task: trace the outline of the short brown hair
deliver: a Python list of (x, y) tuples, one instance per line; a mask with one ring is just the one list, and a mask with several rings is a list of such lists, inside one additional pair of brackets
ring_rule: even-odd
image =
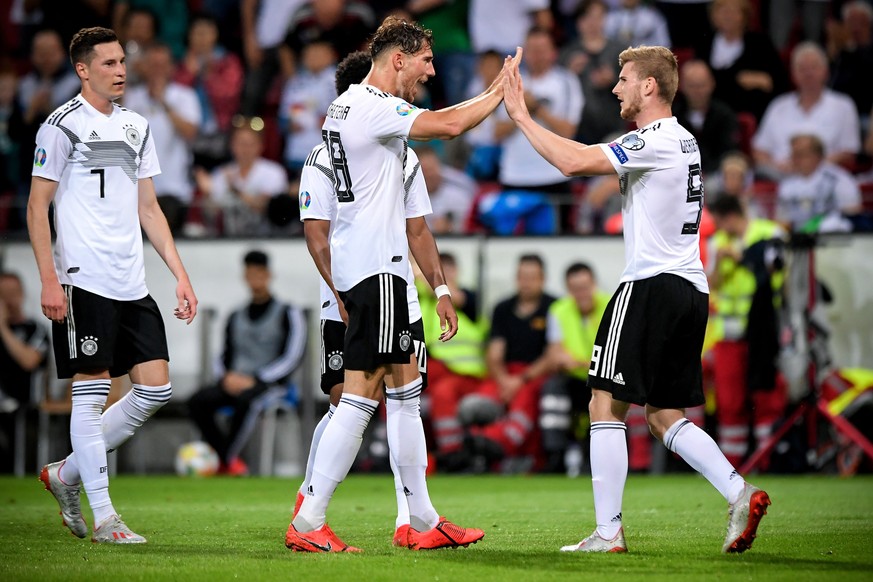
[(657, 82), (659, 97), (668, 105), (672, 103), (678, 88), (678, 62), (676, 57), (670, 49), (660, 46), (640, 46), (638, 47), (630, 47), (621, 52), (619, 56), (619, 64), (622, 68), (626, 63), (632, 62), (636, 63), (636, 70), (639, 80), (651, 77)]
[(407, 21), (394, 16), (387, 16), (372, 37), (369, 46), (371, 58), (375, 60), (379, 55), (392, 47), (398, 47), (403, 54), (413, 55), (425, 48), (431, 48), (433, 44), (433, 34), (431, 30), (424, 28), (417, 23)]
[(825, 149), (824, 144), (820, 137), (814, 134), (796, 134), (790, 137), (790, 144), (792, 148), (800, 148), (807, 147), (818, 157), (823, 158), (825, 154)]
[(94, 46), (101, 44), (118, 42), (118, 38), (116, 34), (113, 30), (102, 27), (91, 27), (81, 29), (74, 35), (71, 41), (69, 50), (71, 63), (75, 67), (76, 63), (82, 63), (89, 64), (94, 54)]

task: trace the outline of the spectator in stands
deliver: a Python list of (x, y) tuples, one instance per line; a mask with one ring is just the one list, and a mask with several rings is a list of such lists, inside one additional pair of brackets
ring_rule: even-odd
[(158, 41), (168, 46), (174, 59), (181, 59), (185, 51), (186, 34), (188, 25), (188, 2), (173, 0), (115, 0), (112, 17), (113, 29), (118, 30), (122, 28), (127, 13), (131, 10), (141, 8), (147, 9), (157, 16), (159, 20), (159, 25), (156, 30)]
[(572, 442), (584, 439), (588, 429), (587, 408), (592, 394), (587, 385), (588, 372), (596, 333), (610, 296), (598, 290), (595, 276), (591, 267), (584, 263), (573, 263), (566, 269), (565, 282), (568, 294), (552, 303), (548, 310), (546, 333), (548, 344), (547, 354), (556, 373), (547, 380), (543, 386), (539, 405), (540, 409), (539, 424), (542, 436), (542, 445), (546, 458), (546, 472), (565, 472), (565, 453)]
[(654, 4), (667, 21), (668, 31), (674, 50), (689, 49), (699, 45), (701, 41), (713, 33), (708, 18), (708, 11), (711, 0), (656, 0)]
[[(496, 115), (489, 115), (481, 124), (464, 134), (462, 138), (470, 148), (466, 169), (467, 173), (477, 180), (484, 181), (494, 181), (498, 178), (501, 147), (495, 134), (496, 128)], [(503, 55), (493, 50), (489, 50), (479, 55), (477, 61), (476, 75), (472, 79), (466, 89), (465, 99), (471, 98), (479, 94), (487, 88), (501, 71), (503, 63)]]
[(859, 214), (862, 210), (859, 185), (852, 175), (841, 167), (827, 161), (823, 143), (819, 137), (813, 134), (798, 134), (790, 139), (792, 173), (779, 183), (777, 193), (777, 219), (793, 231), (816, 232), (848, 231), (853, 227), (847, 217)]
[(140, 83), (142, 79), (142, 58), (146, 48), (157, 40), (158, 23), (156, 15), (147, 8), (130, 8), (125, 14), (122, 24), (120, 39), (124, 48), (127, 68), (125, 81), (128, 88), (132, 87)]
[(706, 196), (708, 202), (713, 202), (724, 196), (733, 196), (739, 199), (742, 203), (747, 217), (751, 219), (766, 218), (769, 214), (757, 198), (753, 189), (754, 179), (754, 172), (746, 155), (738, 151), (726, 154), (722, 159), (717, 172), (713, 175), (706, 177)]
[(336, 51), (336, 59), (340, 60), (353, 51), (365, 49), (368, 38), (376, 30), (376, 18), (372, 9), (364, 2), (356, 0), (313, 0), (303, 4), (295, 13), (280, 51), (280, 57), (284, 77), (289, 78), (294, 72), (295, 65), (303, 51), (303, 47), (317, 39), (330, 43)]
[(490, 335), (486, 351), (488, 378), (481, 388), (481, 393), (500, 402), (505, 408), (505, 415), (484, 427), (472, 427), (467, 445), (472, 453), (494, 461), (509, 457), (535, 453), (538, 449), (536, 435), (540, 389), (552, 366), (546, 351), (546, 323), (548, 310), (555, 298), (545, 292), (545, 270), (541, 257), (532, 254), (520, 256), (516, 279), (516, 294), (498, 303), (493, 312)]
[(761, 5), (769, 5), (769, 33), (774, 46), (780, 51), (784, 51), (790, 46), (798, 7), (800, 7), (801, 41), (808, 41), (820, 44), (823, 39), (824, 26), (829, 16), (830, 0), (772, 0)]
[(279, 121), (285, 135), (284, 159), (286, 167), (292, 176), (298, 176), (313, 147), (322, 141), (321, 129), (327, 109), (336, 97), (335, 78), (337, 59), (335, 48), (324, 38), (318, 38), (302, 47), (298, 64), (293, 75), (285, 83), (282, 93), (279, 111)]
[[(561, 228), (570, 231), (571, 183), (566, 176), (540, 156), (501, 107), (498, 111), (496, 136), (502, 143), (499, 177), (502, 191), (491, 196), (479, 205), (480, 220), (496, 234), (511, 235), (521, 226), (526, 233), (549, 234), (558, 231), (551, 197), (560, 203)], [(531, 113), (540, 123), (567, 139), (575, 136), (584, 105), (584, 99), (579, 78), (557, 63), (557, 50), (549, 31), (535, 27), (527, 34), (523, 58), (524, 70), (522, 74)]]
[(870, 110), (873, 106), (873, 84), (870, 83), (869, 74), (873, 67), (873, 7), (869, 2), (862, 0), (854, 0), (843, 5), (841, 12), (842, 21), (830, 21), (828, 27), (827, 50), (830, 59), (832, 71), (829, 84), (832, 89), (847, 94), (854, 100), (859, 115), (868, 122)]
[(433, 212), (426, 217), (429, 228), (434, 234), (462, 233), (476, 192), (477, 185), (467, 174), (443, 163), (434, 149), (426, 144), (415, 148), (421, 165), (420, 170), (423, 174), (429, 195)]
[(24, 197), (17, 198), (16, 193), (21, 185), (21, 178), (32, 163), (30, 157), (30, 144), (23, 141), (25, 129), (22, 109), (16, 97), (18, 79), (14, 70), (10, 69), (0, 69), (0, 230), (15, 231), (23, 228), (24, 224), (21, 220), (21, 208), (15, 205), (25, 203)]
[(233, 116), (238, 113), (244, 80), (244, 72), (240, 59), (218, 44), (219, 34), (218, 24), (214, 18), (204, 13), (192, 17), (188, 35), (188, 46), (186, 54), (176, 71), (174, 80), (195, 90), (202, 114), (197, 136), (192, 146), (195, 164), (211, 168), (227, 158), (227, 138)]
[(279, 49), (283, 42), (294, 13), (306, 0), (241, 0), (240, 7), (243, 47), (247, 72), (241, 112), (246, 118), (260, 115), (266, 97), (269, 92), (280, 67), (279, 60)]
[(202, 118), (202, 113), (197, 93), (189, 87), (173, 81), (175, 66), (170, 48), (160, 42), (147, 47), (143, 57), (143, 85), (127, 90), (124, 99), (124, 106), (142, 115), (147, 119), (156, 150), (161, 152), (161, 173), (153, 178), (160, 205), (174, 234), (181, 233), (193, 197), (193, 188), (190, 176), (190, 169), (193, 157), (191, 146), (197, 135)]
[(784, 390), (778, 386), (776, 363), (779, 348), (777, 318), (778, 293), (783, 280), (780, 250), (784, 232), (778, 224), (766, 219), (749, 219), (739, 198), (724, 195), (709, 206), (718, 228), (711, 241), (713, 259), (707, 272), (714, 303), (714, 374), (719, 447), (735, 467), (741, 464), (749, 450), (751, 426), (755, 441), (760, 444), (769, 437), (786, 404)]
[(39, 124), (47, 115), (78, 93), (80, 85), (78, 78), (67, 59), (60, 35), (52, 30), (42, 30), (34, 36), (31, 53), (31, 62), (32, 70), (19, 81), (19, 100), (24, 113), (25, 122), (29, 124)]
[(434, 35), (439, 41), (433, 48), (435, 69), (440, 73), (430, 82), (436, 84), (434, 102), (438, 108), (458, 103), (466, 99), (465, 93), (467, 82), (475, 75), (476, 57), (472, 50), (470, 36), (467, 25), (469, 8), (469, 0), (411, 0), (405, 3), (412, 16), (425, 28), (432, 30)]
[(714, 96), (730, 105), (737, 112), (749, 112), (759, 121), (770, 100), (788, 89), (788, 78), (781, 57), (766, 34), (749, 29), (753, 9), (749, 0), (714, 0), (711, 5), (711, 21), (715, 33), (695, 49), (696, 56), (709, 64), (714, 74), (716, 85)]
[(608, 38), (617, 40), (623, 47), (644, 45), (672, 47), (666, 20), (658, 10), (644, 3), (640, 0), (621, 0), (619, 7), (613, 9), (607, 14), (605, 24), (605, 32)]
[(604, 141), (606, 135), (624, 130), (627, 126), (620, 116), (620, 110), (612, 90), (617, 80), (619, 71), (618, 55), (626, 46), (617, 40), (608, 38), (605, 34), (604, 25), (608, 8), (604, 0), (582, 0), (576, 9), (574, 19), (578, 37), (561, 51), (560, 63), (579, 77), (583, 91), (584, 106), (575, 139), (583, 143), (596, 143)]
[(504, 0), (469, 0), (469, 31), (474, 53), (481, 54), (492, 49), (502, 56), (514, 54), (516, 47), (524, 44), (526, 35), (531, 28), (539, 28), (552, 31), (555, 25), (549, 0), (515, 0), (508, 2)]
[(796, 91), (778, 97), (769, 106), (753, 139), (753, 153), (757, 169), (761, 174), (773, 178), (779, 178), (790, 170), (791, 137), (802, 133), (813, 134), (820, 138), (827, 160), (837, 164), (852, 164), (861, 149), (859, 117), (853, 101), (847, 96), (826, 87), (828, 76), (828, 61), (823, 49), (814, 43), (806, 42), (798, 45), (791, 54), (791, 69)]
[(218, 167), (210, 174), (201, 168), (195, 169), (195, 178), (199, 189), (203, 195), (210, 210), (219, 210), (222, 217), (221, 232), (226, 235), (237, 236), (263, 236), (270, 233), (270, 225), (267, 220), (266, 212), (272, 198), (276, 196), (287, 196), (289, 186), (285, 169), (276, 162), (263, 158), (263, 135), (250, 124), (241, 121), (233, 131), (230, 143), (232, 160)]
[[(33, 147), (39, 126), (51, 112), (76, 95), (80, 88), (80, 83), (68, 60), (60, 35), (55, 30), (41, 30), (34, 35), (31, 47), (31, 71), (19, 80), (17, 97), (22, 113), (23, 124), (17, 134), (20, 139), (19, 144), (26, 144), (25, 152)], [(23, 152), (19, 159), (19, 168), (15, 180), (14, 206), (15, 210), (11, 215), (12, 225), (17, 227), (25, 224), (24, 212), (29, 194), (30, 176), (32, 165), (32, 158)]]
[(33, 373), (45, 363), (49, 340), (47, 330), (42, 324), (26, 316), (23, 310), (24, 302), (24, 289), (20, 278), (16, 273), (0, 271), (0, 413), (13, 411), (20, 406), (29, 404), (31, 397), (31, 386)]
[(463, 450), (464, 436), (464, 420), (471, 421), (476, 419), (462, 419), (459, 414), (459, 403), (467, 396), (478, 393), (487, 371), (484, 356), (484, 346), (487, 333), (487, 325), (478, 315), (479, 304), (477, 292), (460, 286), (456, 258), (450, 253), (441, 253), (440, 258), (459, 321), (458, 334), (449, 342), (440, 342), (439, 337), (442, 332), (435, 308), (436, 299), (431, 289), (425, 284), (417, 284), (422, 311), (426, 342), (428, 349), (428, 387), (424, 394), (428, 398), (429, 419), (434, 435), (437, 465), (440, 470), (453, 471), (467, 469), (471, 461), (469, 454)]
[(679, 90), (682, 96), (674, 102), (673, 112), (679, 122), (695, 136), (699, 146), (704, 174), (716, 171), (723, 156), (739, 148), (737, 119), (733, 110), (726, 103), (714, 98), (715, 80), (709, 67), (704, 61), (695, 59), (684, 62), (680, 70), (680, 79)]
[[(270, 290), (271, 274), (266, 253), (255, 250), (247, 253), (244, 258), (244, 278), (251, 295), (250, 302), (232, 313), (226, 322), (224, 351), (217, 365), (216, 375), (220, 378), (215, 385), (204, 387), (192, 396), (188, 402), (190, 416), (198, 427), (204, 440), (215, 449), (221, 460), (220, 473), (243, 476), (248, 472), (246, 464), (239, 456), (253, 424), (248, 412), (256, 413), (265, 400), (283, 396), (288, 389), (289, 378), (302, 362), (307, 339), (307, 325), (303, 310), (274, 298)], [(225, 406), (232, 409), (229, 432), (222, 432), (216, 422), (216, 413)]]

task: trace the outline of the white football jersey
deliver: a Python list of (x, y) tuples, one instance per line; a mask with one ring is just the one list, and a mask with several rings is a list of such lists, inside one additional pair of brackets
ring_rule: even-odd
[(414, 121), (422, 111), (404, 100), (367, 85), (352, 85), (329, 106), (322, 130), (323, 139), (327, 146), (337, 200), (337, 216), (331, 237), (332, 274), (336, 288), (341, 291), (347, 291), (368, 277), (386, 272), (406, 279), (408, 267), (408, 244), (405, 227), (404, 190), (404, 167), (407, 148), (406, 139)]
[(626, 263), (621, 282), (645, 279), (663, 273), (673, 274), (689, 280), (701, 292), (709, 293), (708, 285), (700, 257), (698, 232), (704, 201), (704, 191), (699, 149), (696, 139), (672, 117), (657, 120), (640, 129), (626, 134), (614, 142), (599, 145), (619, 175), (622, 198), (622, 210)]
[[(330, 222), (329, 235), (332, 239), (338, 204), (330, 162), (325, 143), (314, 147), (301, 173), (299, 198), (301, 222), (310, 219), (326, 220)], [(414, 218), (432, 214), (431, 205), (417, 155), (409, 148), (404, 181), (406, 218)], [(320, 279), (321, 319), (341, 321), (335, 297), (324, 279)], [(409, 322), (414, 323), (422, 317), (411, 264), (407, 261), (408, 267), (406, 276)]]
[(148, 124), (142, 116), (115, 104), (108, 117), (90, 105), (80, 94), (52, 113), (38, 129), (32, 175), (57, 182), (54, 219), (57, 237), (54, 249), (55, 268), (61, 283), (75, 286), (110, 299), (123, 300), (141, 299), (148, 293), (145, 281), (142, 238), (138, 210), (138, 181), (159, 174), (160, 168)]

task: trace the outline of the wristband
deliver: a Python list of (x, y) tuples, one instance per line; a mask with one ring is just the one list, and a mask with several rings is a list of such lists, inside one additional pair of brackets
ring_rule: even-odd
[(434, 290), (437, 300), (444, 296), (451, 296), (449, 289), (447, 285), (443, 284), (435, 288)]

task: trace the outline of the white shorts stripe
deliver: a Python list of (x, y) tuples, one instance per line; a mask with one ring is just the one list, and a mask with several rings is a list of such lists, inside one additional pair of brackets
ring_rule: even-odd
[(386, 354), (393, 351), (393, 338), (395, 331), (394, 327), (395, 313), (395, 305), (391, 275), (385, 273), (386, 285), (386, 289), (388, 294), (389, 300), (388, 327), (388, 333)]
[(326, 372), (326, 351), (325, 347), (324, 336), (325, 321), (323, 318), (320, 322), (320, 361), (321, 375), (324, 375)]
[(68, 304), (67, 318), (67, 331), (68, 339), (69, 359), (77, 359), (77, 341), (74, 316), (72, 298), (72, 286), (66, 285), (68, 286), (64, 286)]
[(611, 345), (615, 336), (615, 330), (618, 320), (618, 315), (622, 302), (622, 300), (627, 290), (626, 285), (619, 293), (614, 305), (609, 324), (609, 329), (604, 347), (602, 351), (602, 358), (600, 366), (600, 376), (607, 379), (612, 378), (608, 371), (609, 355), (611, 352)]
[(633, 282), (629, 282), (623, 288), (615, 305), (605, 350), (604, 367), (601, 377), (611, 379), (614, 373), (615, 367), (615, 361), (622, 328), (633, 285)]

